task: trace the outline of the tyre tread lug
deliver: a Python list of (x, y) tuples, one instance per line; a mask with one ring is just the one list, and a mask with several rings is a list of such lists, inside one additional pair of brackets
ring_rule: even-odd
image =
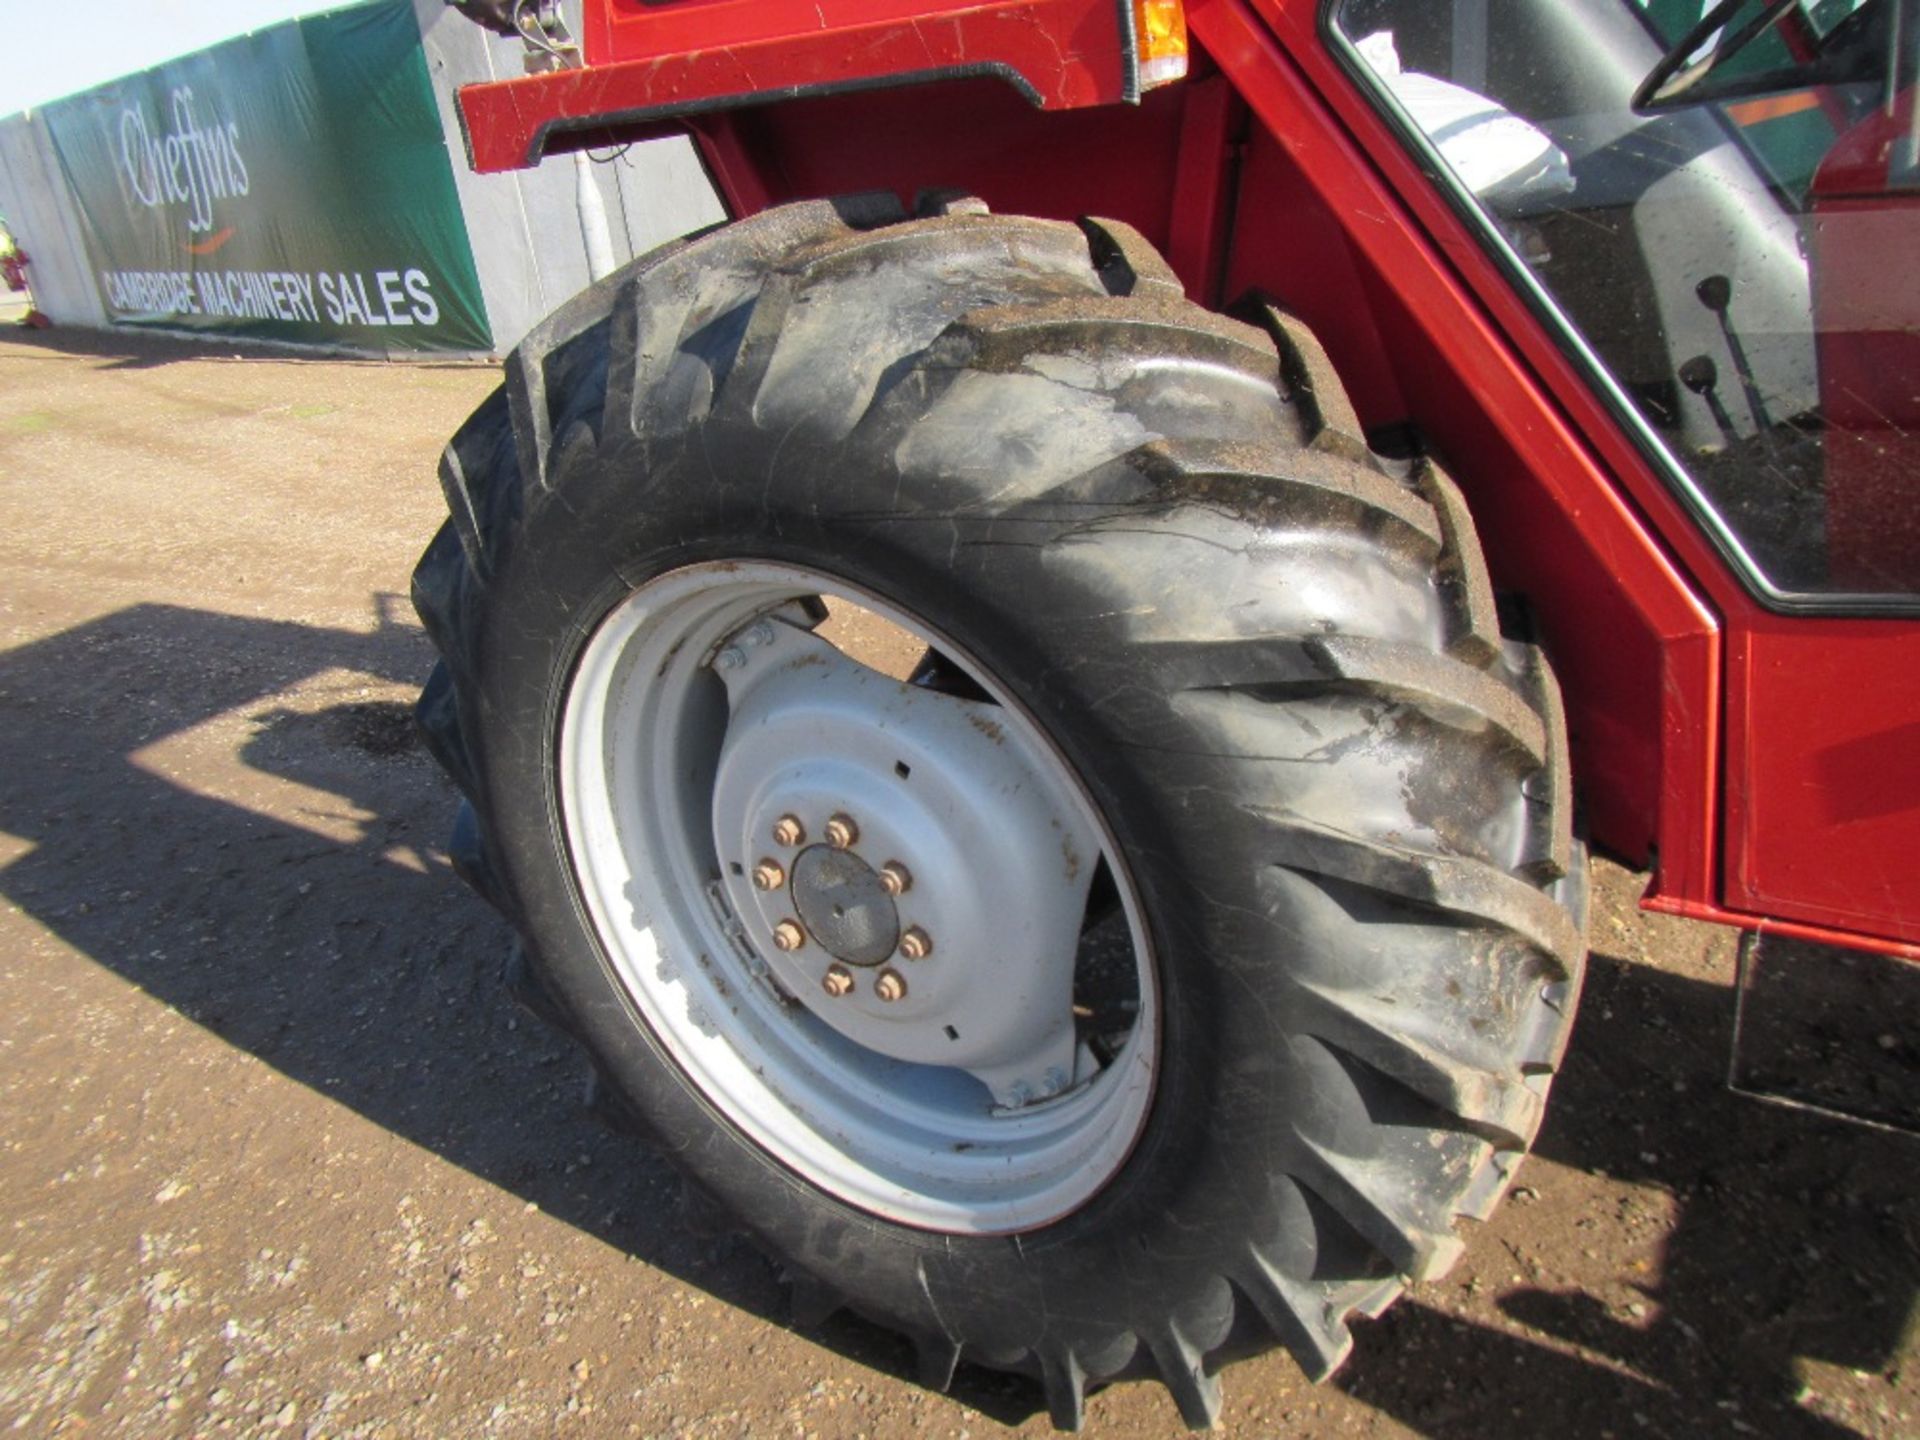
[(1531, 884), (1485, 863), (1429, 853), (1404, 845), (1342, 832), (1293, 814), (1277, 814), (1260, 805), (1250, 809), (1272, 821), (1272, 832), (1266, 841), (1268, 863), (1310, 875), (1323, 875), (1509, 930), (1551, 959), (1563, 979), (1574, 972), (1584, 951), (1583, 939), (1564, 909)]
[(1362, 438), (1363, 426), (1318, 335), (1289, 311), (1272, 302), (1262, 302), (1255, 310), (1258, 323), (1271, 337), (1279, 353), (1281, 388), (1300, 416), (1304, 444), (1370, 466), (1374, 458)]
[(555, 1001), (531, 964), (525, 945), (517, 939), (510, 946), (501, 970), (501, 985), (522, 1010), (557, 1033), (570, 1034), (568, 1019)]
[(807, 1271), (790, 1266), (785, 1269), (784, 1278), (789, 1292), (789, 1322), (792, 1327), (803, 1330), (816, 1330), (845, 1308), (845, 1299), (837, 1289)]
[(1207, 436), (1181, 436), (1152, 441), (1137, 452), (1133, 463), (1177, 492), (1253, 511), (1251, 518), (1296, 519), (1306, 514), (1352, 511), (1390, 542), (1427, 562), (1447, 543), (1433, 508), (1417, 494), (1386, 475), (1344, 463), (1332, 464), (1274, 440), (1229, 441)]
[(1522, 872), (1541, 884), (1557, 881), (1568, 875), (1574, 866), (1572, 828), (1566, 821), (1573, 812), (1572, 774), (1562, 693), (1539, 648), (1529, 646), (1524, 679), (1532, 706), (1539, 714), (1548, 746), (1542, 758), (1537, 784), (1539, 793), (1530, 797), (1529, 852), (1521, 867)]
[(461, 792), (466, 804), (476, 792), (477, 778), (458, 712), (458, 695), (445, 660), (436, 662), (415, 704), (414, 715), (416, 726), (433, 758)]
[(963, 1347), (960, 1342), (942, 1333), (922, 1331), (913, 1336), (916, 1353), (916, 1371), (919, 1383), (925, 1388), (941, 1394), (948, 1392), (963, 1354)]
[(1332, 1288), (1322, 1282), (1292, 1278), (1257, 1248), (1252, 1248), (1232, 1279), (1278, 1341), (1292, 1354), (1311, 1383), (1319, 1383), (1336, 1371), (1351, 1351), (1354, 1342), (1343, 1317), (1345, 1311), (1331, 1301)]
[(1454, 621), (1447, 643), (1452, 654), (1472, 665), (1489, 667), (1501, 654), (1501, 640), (1496, 602), (1465, 499), (1457, 484), (1431, 458), (1420, 463), (1417, 483), (1439, 517), (1447, 541), (1438, 568), (1439, 583), (1451, 600)]
[(1415, 1200), (1403, 1178), (1377, 1162), (1339, 1154), (1296, 1131), (1296, 1140), (1306, 1158), (1296, 1178), (1348, 1221), (1402, 1275), (1416, 1282), (1443, 1275), (1465, 1247), (1451, 1229), (1451, 1212)]
[(1395, 1008), (1366, 997), (1303, 984), (1300, 991), (1309, 998), (1305, 1023), (1309, 1031), (1467, 1124), (1474, 1132), (1505, 1148), (1524, 1148), (1536, 1131), (1543, 1113), (1542, 1097), (1527, 1084), (1517, 1065), (1481, 1055), (1463, 1056), (1395, 1025)]
[(1080, 1361), (1071, 1347), (1044, 1347), (1039, 1351), (1043, 1387), (1052, 1424), (1057, 1431), (1078, 1432), (1084, 1425), (1086, 1378)]
[(1136, 299), (1101, 294), (1063, 298), (1047, 303), (991, 306), (970, 310), (953, 323), (933, 348), (934, 363), (971, 363), (989, 370), (1010, 369), (1038, 354), (1081, 352), (1095, 331), (1103, 345), (1153, 358), (1164, 356), (1172, 345), (1187, 359), (1237, 372), (1256, 383), (1271, 385), (1277, 373), (1277, 357), (1262, 331), (1184, 302)]
[(1217, 1423), (1222, 1401), (1221, 1383), (1218, 1376), (1207, 1372), (1204, 1351), (1190, 1340), (1177, 1324), (1171, 1322), (1151, 1328), (1143, 1336), (1164, 1384), (1170, 1393), (1183, 1422), (1190, 1431), (1211, 1430)]
[[(1491, 733), (1526, 761), (1530, 771), (1550, 764), (1549, 732), (1539, 713), (1514, 691), (1488, 673), (1406, 643), (1361, 636), (1289, 637), (1267, 637), (1234, 645), (1194, 646), (1186, 650), (1190, 666), (1215, 672), (1210, 683), (1179, 685), (1184, 691), (1224, 690), (1279, 702), (1330, 690), (1334, 681), (1392, 703), (1414, 708), (1435, 722), (1470, 734)], [(1226, 679), (1227, 667), (1237, 661), (1240, 678)], [(1180, 653), (1171, 646), (1161, 647), (1163, 655)]]
[(1179, 276), (1138, 229), (1125, 221), (1089, 216), (1077, 222), (1085, 237), (1092, 265), (1111, 295), (1184, 303), (1188, 294)]

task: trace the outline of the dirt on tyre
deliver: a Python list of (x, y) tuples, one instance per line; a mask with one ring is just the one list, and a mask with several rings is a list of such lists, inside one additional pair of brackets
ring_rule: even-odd
[[(1125, 225), (1000, 218), (962, 201), (907, 220), (886, 200), (785, 207), (646, 257), (566, 305), (514, 352), (505, 383), (449, 444), (442, 469), (451, 515), (415, 574), (415, 601), (442, 656), (419, 705), (430, 743), (466, 797), (452, 846), (461, 872), (518, 927), (522, 988), (592, 1056), (603, 1092), (809, 1294), (910, 1335), (935, 1387), (963, 1360), (1038, 1376), (1057, 1424), (1077, 1427), (1090, 1385), (1157, 1374), (1191, 1426), (1213, 1422), (1222, 1362), (1280, 1341), (1316, 1379), (1345, 1357), (1351, 1313), (1372, 1314), (1458, 1254), (1455, 1221), (1489, 1214), (1537, 1127), (1579, 988), (1584, 900), (1556, 687), (1537, 650), (1504, 639), (1459, 494), (1435, 468), (1380, 464), (1339, 423), (1342, 401), (1315, 343), (1283, 315), (1258, 329), (1192, 307), (1162, 260)], [(905, 638), (914, 660), (883, 672), (835, 643), (848, 612)]]

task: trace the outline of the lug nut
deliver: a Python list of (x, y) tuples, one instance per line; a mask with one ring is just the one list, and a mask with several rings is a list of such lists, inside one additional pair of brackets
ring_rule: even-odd
[(907, 929), (900, 939), (899, 950), (902, 955), (909, 960), (921, 960), (928, 957), (933, 951), (932, 941), (925, 931), (916, 926)]
[(893, 1003), (905, 998), (907, 991), (905, 979), (895, 971), (889, 969), (881, 972), (875, 983), (875, 993), (882, 1002)]
[(829, 844), (838, 849), (847, 849), (857, 843), (859, 832), (856, 822), (848, 815), (842, 813), (831, 816), (825, 828), (825, 836)]
[(854, 986), (854, 979), (850, 972), (838, 964), (829, 967), (822, 978), (822, 987), (829, 996), (840, 998), (850, 993)]
[(785, 847), (796, 847), (803, 843), (806, 837), (805, 827), (797, 816), (787, 815), (780, 818), (773, 827), (772, 834), (775, 843)]
[(912, 886), (912, 877), (909, 871), (897, 861), (891, 861), (884, 865), (879, 874), (880, 884), (888, 895), (897, 897), (906, 892)]
[(791, 952), (799, 949), (805, 944), (805, 930), (794, 920), (783, 920), (774, 927), (773, 940), (776, 947), (783, 952)]
[(778, 862), (769, 858), (761, 861), (756, 865), (752, 873), (753, 882), (757, 888), (763, 891), (773, 891), (781, 888), (785, 882), (785, 872)]

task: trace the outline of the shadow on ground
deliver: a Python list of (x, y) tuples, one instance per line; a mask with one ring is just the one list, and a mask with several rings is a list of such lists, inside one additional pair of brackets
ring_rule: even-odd
[[(0, 891), (74, 947), (228, 1041), (411, 1141), (733, 1305), (772, 1320), (786, 1313), (777, 1277), (744, 1243), (690, 1237), (675, 1212), (676, 1182), (659, 1157), (602, 1131), (583, 1114), (579, 1058), (507, 1001), (497, 981), (509, 938), (502, 923), (454, 881), (439, 852), (454, 800), (392, 700), (352, 701), (316, 711), (278, 698), (301, 683), (337, 670), (411, 685), (432, 660), (417, 629), (390, 621), (369, 634), (142, 605), (0, 656), (0, 827), (33, 846), (0, 874)], [(1363, 1332), (1344, 1393), (1429, 1435), (1543, 1432), (1846, 1434), (1795, 1403), (1797, 1357), (1877, 1370), (1897, 1351), (1919, 1279), (1914, 1143), (1739, 1100), (1716, 1085), (1729, 1014), (1724, 991), (1597, 954), (1584, 1014), (1540, 1150), (1561, 1163), (1669, 1189), (1681, 1210), (1643, 1320), (1628, 1325), (1594, 1296), (1544, 1281), (1501, 1293), (1511, 1328), (1464, 1321), (1414, 1297)], [(241, 764), (223, 779), (168, 774), (153, 747), (221, 717), (242, 717)], [(844, 1316), (812, 1332), (847, 1357), (906, 1378), (913, 1356), (891, 1336)], [(1008, 1425), (1029, 1417), (1039, 1395), (1019, 1379), (962, 1370), (955, 1397)], [(299, 783), (308, 808), (255, 808), (226, 793), (252, 776)], [(1550, 1335), (1580, 1347), (1578, 1356), (1540, 1342)]]
[[(1920, 1291), (1920, 1141), (1738, 1096), (1721, 1085), (1733, 1017), (1729, 991), (1596, 951), (1591, 960), (1581, 1018), (1535, 1153), (1576, 1169), (1668, 1193), (1677, 1214), (1631, 1312), (1569, 1284), (1531, 1276), (1497, 1294), (1497, 1308), (1530, 1335), (1466, 1322), (1413, 1300), (1367, 1328), (1341, 1388), (1430, 1436), (1475, 1438), (1523, 1424), (1533, 1434), (1841, 1436), (1856, 1431), (1804, 1405), (1800, 1361), (1816, 1361), (1858, 1372), (1883, 1372), (1901, 1351)], [(1593, 1223), (1570, 1213), (1569, 1226)]]
[[(641, 1145), (608, 1133), (586, 1113), (581, 1057), (509, 1000), (499, 980), (511, 934), (453, 875), (440, 853), (457, 797), (415, 739), (410, 708), (390, 700), (352, 701), (317, 710), (287, 704), (284, 692), (331, 671), (417, 685), (434, 659), (418, 628), (388, 620), (370, 634), (143, 604), (0, 656), (0, 829), (34, 845), (0, 874), (0, 891), (71, 945), (224, 1039), (392, 1131), (656, 1267), (768, 1320), (784, 1319), (787, 1300), (772, 1268), (741, 1240), (689, 1230), (673, 1171)], [(229, 775), (173, 774), (172, 739), (222, 717), (245, 733)], [(913, 1358), (892, 1335), (839, 1316), (813, 1333), (852, 1358), (905, 1377)], [(1037, 1399), (1018, 1382), (983, 1372), (956, 1382), (955, 1397), (1010, 1425), (1030, 1415)], [(222, 793), (246, 790), (250, 771), (301, 786), (253, 807)]]

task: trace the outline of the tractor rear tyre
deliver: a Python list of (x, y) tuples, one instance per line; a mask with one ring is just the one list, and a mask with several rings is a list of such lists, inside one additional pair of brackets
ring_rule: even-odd
[[(1457, 1218), (1486, 1216), (1532, 1137), (1567, 1034), (1583, 959), (1583, 872), (1571, 836), (1565, 743), (1554, 683), (1537, 651), (1499, 636), (1481, 557), (1452, 483), (1427, 465), (1385, 466), (1336, 423), (1344, 405), (1313, 339), (1280, 314), (1258, 329), (1192, 307), (1162, 260), (1124, 224), (1009, 219), (951, 200), (905, 220), (889, 202), (863, 199), (785, 207), (645, 257), (568, 304), (517, 348), (498, 391), (450, 442), (441, 471), (452, 515), (419, 564), (414, 599), (442, 656), (419, 705), (429, 742), (466, 797), (453, 844), (460, 869), (518, 928), (526, 993), (587, 1049), (604, 1093), (787, 1271), (799, 1299), (846, 1305), (911, 1337), (938, 1388), (961, 1359), (1039, 1377), (1056, 1424), (1077, 1428), (1088, 1386), (1154, 1373), (1193, 1427), (1215, 1420), (1221, 1363), (1279, 1340), (1318, 1379), (1348, 1352), (1348, 1322), (1452, 1262)], [(886, 673), (840, 647), (842, 616), (908, 639), (918, 663)]]

